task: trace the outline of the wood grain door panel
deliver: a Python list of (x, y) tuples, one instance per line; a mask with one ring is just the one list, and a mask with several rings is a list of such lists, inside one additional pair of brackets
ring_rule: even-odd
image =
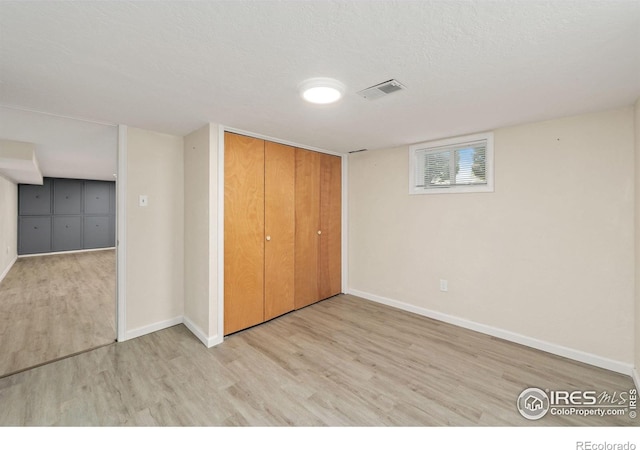
[(322, 232), (320, 236), (318, 262), (319, 294), (321, 300), (338, 294), (342, 291), (341, 280), (341, 236), (341, 157), (322, 154), (321, 159), (320, 220), (320, 228)]
[(319, 300), (318, 269), (318, 242), (320, 237), (317, 233), (320, 228), (320, 171), (321, 167), (320, 160), (320, 153), (296, 148), (295, 202), (295, 309), (302, 308)]
[(264, 321), (268, 320), (293, 310), (295, 306), (294, 301), (295, 271), (294, 261), (295, 255), (294, 249), (295, 237), (295, 169), (296, 159), (295, 148), (267, 141), (265, 145), (265, 238), (265, 263)]
[(225, 266), (224, 289), (224, 335), (264, 322), (264, 155), (264, 141), (253, 138), (229, 133), (225, 133), (225, 158), (224, 167), (225, 199), (224, 262)]

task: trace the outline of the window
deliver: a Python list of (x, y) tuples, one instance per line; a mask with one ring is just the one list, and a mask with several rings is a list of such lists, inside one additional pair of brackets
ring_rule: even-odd
[(410, 146), (410, 181), (409, 194), (416, 194), (479, 192), (493, 192), (493, 133), (484, 133), (475, 135), (459, 137), (431, 142), (422, 143)]

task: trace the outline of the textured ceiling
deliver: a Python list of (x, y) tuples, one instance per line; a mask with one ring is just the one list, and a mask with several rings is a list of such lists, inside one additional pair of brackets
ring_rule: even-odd
[[(0, 104), (184, 135), (210, 121), (311, 146), (342, 152), (363, 148), (381, 148), (632, 104), (640, 95), (640, 1), (321, 1), (85, 2), (0, 2)], [(334, 105), (315, 106), (302, 102), (297, 90), (298, 83), (310, 77), (334, 77), (348, 86), (345, 98)], [(355, 92), (391, 78), (399, 80), (408, 90), (372, 101), (359, 97)]]

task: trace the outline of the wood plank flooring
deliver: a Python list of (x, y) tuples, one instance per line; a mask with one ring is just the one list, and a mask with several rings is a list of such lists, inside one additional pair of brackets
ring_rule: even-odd
[(639, 425), (628, 417), (549, 416), (530, 422), (519, 415), (514, 404), (523, 388), (578, 389), (617, 392), (633, 388), (631, 378), (343, 294), (227, 337), (222, 344), (208, 350), (182, 325), (82, 354), (18, 374), (0, 380), (0, 425), (195, 426), (468, 426), (484, 425), (547, 426), (579, 425), (600, 426)]
[(19, 258), (0, 285), (0, 376), (113, 342), (115, 335), (115, 249), (90, 252), (74, 253)]

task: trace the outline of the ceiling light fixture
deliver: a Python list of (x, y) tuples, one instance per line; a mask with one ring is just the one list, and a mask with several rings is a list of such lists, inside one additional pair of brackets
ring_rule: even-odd
[(301, 83), (299, 87), (301, 95), (308, 102), (319, 104), (329, 104), (338, 101), (343, 95), (345, 90), (345, 86), (337, 80), (329, 78), (312, 78)]

